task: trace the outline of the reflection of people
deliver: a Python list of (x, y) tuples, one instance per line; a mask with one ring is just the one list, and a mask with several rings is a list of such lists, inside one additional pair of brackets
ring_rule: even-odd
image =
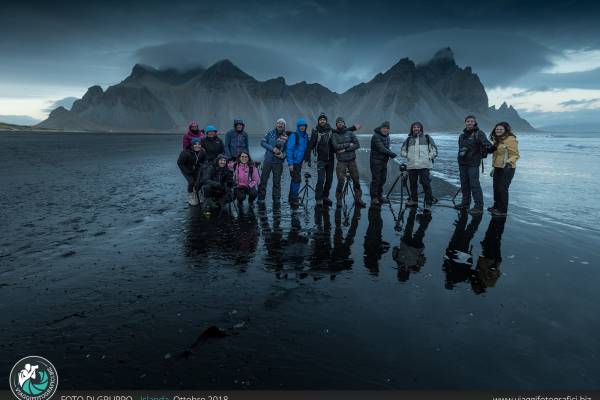
[(484, 239), (481, 243), (482, 247), (482, 253), (478, 258), (476, 271), (471, 282), (473, 291), (477, 293), (481, 293), (485, 292), (486, 288), (494, 287), (500, 276), (500, 267), (502, 259), (501, 254), (501, 240), (505, 225), (506, 218), (500, 217), (491, 220), (485, 235)]
[(427, 213), (421, 214), (419, 220), (419, 227), (413, 235), (414, 224), (417, 217), (417, 212), (416, 208), (411, 208), (400, 244), (393, 249), (393, 257), (397, 264), (398, 268), (398, 280), (405, 283), (409, 278), (411, 272), (419, 272), (425, 263), (426, 259), (424, 252), (424, 245), (423, 241), (426, 230), (431, 220), (431, 214)]
[(20, 371), (18, 377), (19, 385), (22, 387), (27, 380), (31, 379), (35, 379), (35, 375), (36, 371), (40, 367), (38, 365), (32, 366), (29, 363), (25, 364), (24, 369)]
[(316, 269), (326, 269), (329, 267), (331, 251), (332, 251), (331, 232), (331, 224), (329, 212), (329, 208), (325, 207), (315, 207), (315, 226), (316, 228), (313, 234), (313, 248), (311, 258), (311, 268)]
[(383, 221), (381, 215), (381, 208), (377, 206), (371, 206), (368, 211), (368, 225), (364, 241), (364, 259), (365, 265), (371, 273), (376, 274), (379, 272), (379, 262), (383, 254), (384, 254), (388, 251), (390, 246), (389, 243), (382, 240), (382, 233)]
[(349, 269), (353, 266), (353, 261), (351, 248), (356, 234), (360, 217), (360, 208), (355, 206), (350, 225), (345, 237), (344, 236), (342, 228), (342, 213), (340, 208), (336, 209), (335, 214), (335, 229), (333, 242), (334, 242), (330, 266), (336, 271), (345, 269)]
[(463, 211), (455, 222), (455, 229), (448, 245), (444, 259), (443, 268), (445, 275), (445, 288), (451, 290), (456, 284), (470, 280), (472, 272), (471, 268), (473, 264), (472, 251), (470, 243), (476, 232), (482, 219), (482, 214), (474, 214), (470, 222), (467, 226), (469, 215)]

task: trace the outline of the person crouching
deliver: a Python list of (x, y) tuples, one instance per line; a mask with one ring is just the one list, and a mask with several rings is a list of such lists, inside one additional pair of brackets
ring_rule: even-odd
[(240, 203), (244, 201), (247, 196), (249, 204), (252, 204), (257, 197), (258, 193), (258, 186), (260, 179), (257, 168), (251, 159), (248, 153), (243, 150), (239, 155), (237, 160), (233, 167), (234, 178), (236, 186), (235, 187), (235, 196)]
[(179, 156), (177, 163), (181, 171), (187, 182), (187, 200), (190, 205), (195, 206), (199, 204), (198, 193), (199, 187), (196, 185), (198, 180), (201, 175), (206, 158), (206, 151), (202, 148), (200, 138), (192, 138), (190, 142), (190, 147), (182, 151)]
[(233, 173), (227, 166), (227, 158), (223, 155), (218, 155), (214, 163), (207, 165), (202, 175), (200, 186), (201, 186), (204, 193), (204, 196), (207, 201), (207, 207), (209, 208), (213, 206), (221, 207), (226, 203), (231, 201), (231, 195), (233, 184)]

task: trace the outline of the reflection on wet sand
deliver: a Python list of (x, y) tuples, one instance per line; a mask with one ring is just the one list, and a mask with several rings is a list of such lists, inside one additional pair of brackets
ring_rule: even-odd
[(451, 290), (458, 284), (464, 282), (470, 282), (471, 280), (473, 262), (471, 241), (477, 231), (482, 219), (482, 214), (472, 216), (471, 222), (468, 224), (469, 214), (465, 212), (461, 212), (454, 223), (455, 227), (454, 232), (447, 247), (442, 268), (445, 273), (445, 288)]
[(481, 242), (482, 248), (482, 253), (478, 258), (476, 270), (472, 282), (472, 288), (475, 293), (479, 294), (485, 292), (487, 288), (494, 287), (501, 274), (500, 267), (502, 259), (501, 254), (501, 241), (506, 221), (506, 217), (501, 218), (492, 218), (490, 222), (483, 241)]
[(413, 233), (415, 221), (417, 218), (417, 208), (411, 208), (404, 229), (404, 233), (401, 239), (399, 246), (394, 247), (393, 252), (393, 259), (396, 261), (398, 270), (397, 275), (399, 281), (404, 282), (408, 281), (410, 274), (419, 272), (424, 265), (426, 260), (424, 242), (423, 242), (426, 231), (432, 218), (430, 213), (427, 213), (418, 215), (419, 225), (417, 231)]
[(379, 263), (382, 257), (390, 248), (390, 244), (383, 240), (382, 234), (383, 224), (383, 219), (381, 215), (381, 207), (377, 207), (371, 206), (368, 211), (368, 225), (365, 237), (364, 238), (364, 261), (365, 265), (370, 272), (376, 276), (379, 272)]

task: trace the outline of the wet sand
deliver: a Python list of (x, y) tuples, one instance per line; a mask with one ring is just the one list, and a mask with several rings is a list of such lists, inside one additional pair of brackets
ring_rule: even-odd
[[(390, 208), (315, 212), (312, 193), (307, 207), (292, 212), (284, 201), (281, 210), (266, 208), (208, 215), (185, 204), (184, 182), (175, 163), (180, 144), (180, 135), (40, 134), (0, 133), (0, 197), (2, 234), (0, 244), (0, 369), (7, 371), (21, 357), (38, 353), (56, 365), (62, 389), (188, 388), (343, 389), (463, 388), (468, 389), (579, 389), (599, 387), (598, 255), (599, 233), (523, 218), (526, 210), (514, 204), (507, 220), (461, 217), (448, 206), (455, 189), (444, 181), (434, 180), (434, 193), (439, 199), (430, 218), (406, 211), (397, 225), (399, 193)], [(367, 176), (366, 153), (361, 153), (362, 174)], [(288, 174), (284, 172), (284, 199), (287, 194)]]

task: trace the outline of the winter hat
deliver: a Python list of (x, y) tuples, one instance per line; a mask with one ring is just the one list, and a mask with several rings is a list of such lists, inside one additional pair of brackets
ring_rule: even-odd
[(227, 161), (227, 157), (223, 154), (219, 154), (215, 159), (216, 162), (218, 163), (219, 160), (224, 159), (226, 161)]
[(205, 130), (207, 133), (213, 131), (218, 132), (217, 128), (213, 125), (208, 125), (205, 129)]
[(380, 129), (384, 128), (388, 128), (389, 130), (390, 126), (390, 122), (389, 121), (386, 121), (382, 122), (378, 128)]
[(287, 126), (287, 124), (285, 120), (286, 119), (280, 118), (278, 120), (277, 118), (276, 124), (283, 123), (284, 126)]
[(343, 118), (341, 117), (337, 117), (336, 120), (336, 126), (337, 124), (337, 123), (341, 122), (341, 123), (345, 124), (345, 122)]
[(317, 120), (317, 121), (323, 118), (323, 120), (324, 118), (327, 122), (328, 118), (325, 114), (326, 113), (321, 112), (318, 117)]
[(197, 143), (201, 143), (201, 139), (197, 137), (193, 137), (191, 140), (191, 144), (193, 145)]
[(239, 124), (240, 125), (245, 126), (245, 124), (243, 120), (241, 119), (234, 119), (233, 123), (234, 129), (235, 127), (235, 126)]

